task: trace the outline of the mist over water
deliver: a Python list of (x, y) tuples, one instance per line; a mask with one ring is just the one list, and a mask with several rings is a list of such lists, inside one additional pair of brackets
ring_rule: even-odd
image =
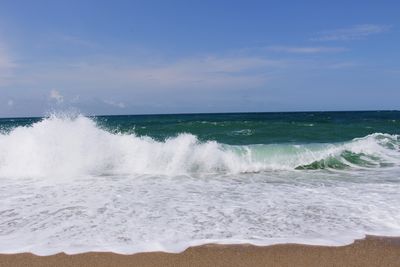
[(10, 253), (28, 251), (45, 255), (59, 252), (110, 251), (125, 253), (160, 250), (178, 252), (192, 245), (213, 242), (267, 244), (291, 242), (336, 245), (346, 244), (367, 234), (400, 235), (400, 145), (399, 128), (400, 114), (395, 112), (381, 113), (377, 112), (361, 113), (245, 114), (94, 117), (55, 115), (41, 119), (0, 119), (0, 252)]

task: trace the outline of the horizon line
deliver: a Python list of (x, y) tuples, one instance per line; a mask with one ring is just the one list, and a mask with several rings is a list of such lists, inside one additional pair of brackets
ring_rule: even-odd
[[(160, 116), (183, 115), (212, 115), (235, 114), (254, 114), (277, 113), (330, 113), (361, 112), (400, 112), (400, 109), (381, 109), (373, 110), (368, 109), (364, 110), (317, 110), (295, 111), (246, 111), (242, 112), (238, 111), (218, 112), (194, 112), (172, 113), (152, 113), (130, 114), (102, 114), (88, 115), (80, 113), (76, 113), (87, 117), (96, 117), (129, 116)], [(0, 119), (35, 119), (46, 118), (50, 115), (45, 115), (43, 116), (27, 116), (5, 117), (0, 117)], [(58, 112), (53, 112), (53, 114)]]

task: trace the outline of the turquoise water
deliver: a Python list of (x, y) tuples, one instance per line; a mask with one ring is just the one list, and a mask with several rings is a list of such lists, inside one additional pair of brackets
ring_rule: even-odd
[(139, 135), (146, 135), (160, 140), (183, 133), (190, 133), (199, 137), (201, 141), (212, 140), (222, 143), (237, 145), (250, 144), (293, 143), (322, 143), (347, 141), (357, 137), (362, 137), (376, 132), (394, 134), (400, 134), (400, 111), (373, 111), (369, 112), (319, 112), (297, 113), (249, 113), (215, 114), (164, 115), (136, 116), (109, 116), (96, 118), (106, 129), (124, 132), (133, 131)]
[(289, 242), (324, 245), (345, 245), (368, 234), (400, 236), (400, 111), (370, 111), (364, 112), (247, 113), (86, 117), (82, 115), (57, 114), (44, 118), (14, 118), (0, 119), (0, 253), (29, 252), (45, 255), (61, 252), (74, 253), (89, 251), (111, 251), (119, 253), (132, 253), (148, 251), (160, 251), (179, 252), (190, 246), (208, 243), (248, 243), (263, 245)]
[[(102, 116), (93, 118), (102, 127), (111, 132), (134, 133), (140, 136), (149, 136), (158, 140), (176, 136), (181, 133), (190, 133), (197, 136), (201, 141), (214, 140), (221, 143), (236, 145), (254, 144), (291, 143), (328, 143), (345, 141), (375, 133), (400, 134), (400, 111), (363, 111), (359, 112), (311, 112), (279, 113), (238, 113), (216, 114), (189, 114), (167, 115), (143, 115), (121, 116)], [(26, 126), (41, 120), (40, 118), (20, 118), (16, 119), (0, 119), (0, 128), (4, 131), (20, 126)]]

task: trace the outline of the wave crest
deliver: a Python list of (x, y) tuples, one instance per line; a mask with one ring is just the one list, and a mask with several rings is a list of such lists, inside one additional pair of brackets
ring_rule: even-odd
[(398, 135), (376, 133), (344, 143), (328, 144), (310, 144), (298, 145), (284, 144), (233, 146), (218, 143), (214, 141), (200, 142), (195, 135), (187, 134), (182, 134), (161, 142), (154, 140), (149, 137), (141, 137), (131, 134), (111, 133), (99, 127), (94, 120), (83, 116), (68, 117), (55, 115), (42, 120), (27, 127), (18, 127), (7, 133), (0, 134), (0, 177), (44, 177), (77, 176), (91, 174), (97, 175), (112, 174), (158, 174), (169, 175), (203, 173), (226, 173), (257, 172), (276, 169), (292, 170), (297, 169), (318, 169), (331, 168), (336, 169), (381, 167), (397, 165), (400, 160), (400, 144)]

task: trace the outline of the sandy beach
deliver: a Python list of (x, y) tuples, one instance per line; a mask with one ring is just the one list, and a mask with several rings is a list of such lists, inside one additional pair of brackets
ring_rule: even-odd
[(150, 267), (256, 267), (260, 266), (311, 267), (400, 267), (400, 6), (400, 1), (142, 1), (0, 0), (0, 267), (122, 267), (127, 266)]
[(157, 252), (151, 253), (142, 253), (131, 255), (122, 255), (111, 253), (87, 253), (72, 255), (60, 254), (42, 257), (27, 253), (4, 255), (0, 256), (0, 267), (23, 266), (97, 266), (140, 266), (144, 267), (157, 266), (278, 266), (352, 266), (391, 266), (396, 267), (400, 266), (400, 238), (376, 237), (370, 237), (362, 240), (358, 240), (351, 245), (336, 247), (312, 246), (292, 244), (277, 245), (261, 247), (249, 245), (217, 245), (213, 244), (190, 248), (179, 254)]

